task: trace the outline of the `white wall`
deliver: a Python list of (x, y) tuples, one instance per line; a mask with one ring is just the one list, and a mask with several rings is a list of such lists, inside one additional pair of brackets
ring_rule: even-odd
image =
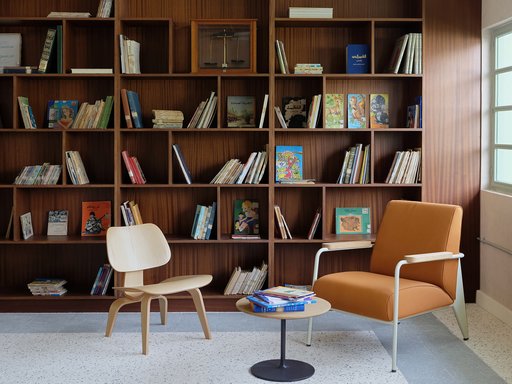
[[(482, 91), (482, 173), (481, 214), (481, 226), (480, 237), (505, 249), (512, 250), (512, 197), (486, 190), (489, 182), (489, 171), (490, 167), (488, 146), (490, 141), (489, 106), (491, 98), (488, 74), (489, 63), (490, 35), (489, 29), (512, 19), (512, 0), (482, 0)], [(512, 255), (492, 246), (482, 243), (480, 250), (480, 288), (477, 292), (476, 300), (478, 304), (512, 326)]]

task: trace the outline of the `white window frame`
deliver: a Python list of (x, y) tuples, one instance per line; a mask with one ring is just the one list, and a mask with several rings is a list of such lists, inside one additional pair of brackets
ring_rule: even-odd
[(495, 126), (497, 112), (506, 111), (512, 111), (512, 105), (496, 107), (496, 95), (497, 87), (496, 80), (498, 74), (507, 73), (512, 73), (512, 66), (496, 69), (497, 61), (497, 52), (496, 41), (498, 37), (505, 34), (512, 33), (512, 21), (506, 24), (494, 29), (492, 35), (490, 65), (491, 92), (490, 119), (490, 123), (491, 139), (489, 144), (490, 176), (490, 189), (496, 191), (512, 195), (512, 184), (500, 182), (496, 181), (496, 154), (498, 149), (507, 149), (512, 150), (512, 144), (496, 144), (496, 124)]

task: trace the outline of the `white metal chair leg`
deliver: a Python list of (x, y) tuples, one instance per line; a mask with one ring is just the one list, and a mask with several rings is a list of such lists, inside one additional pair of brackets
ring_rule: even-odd
[(312, 340), (312, 332), (313, 318), (309, 318), (308, 321), (308, 329), (306, 345), (309, 346), (311, 346)]
[(468, 340), (469, 338), (468, 322), (467, 319), (465, 301), (461, 268), (461, 263), (459, 258), (458, 265), (457, 278), (456, 297), (455, 301), (453, 305), (453, 309), (460, 329), (464, 340)]

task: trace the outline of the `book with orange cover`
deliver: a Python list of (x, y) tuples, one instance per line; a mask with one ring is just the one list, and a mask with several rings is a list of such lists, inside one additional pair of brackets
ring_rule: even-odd
[(90, 201), (88, 202), (82, 202), (82, 215), (81, 236), (105, 236), (107, 230), (110, 226), (111, 222), (111, 201)]

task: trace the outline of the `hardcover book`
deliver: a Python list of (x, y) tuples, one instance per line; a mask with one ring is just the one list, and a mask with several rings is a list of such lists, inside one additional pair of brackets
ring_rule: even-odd
[(369, 73), (369, 46), (365, 44), (349, 44), (346, 48), (346, 72), (349, 74), (362, 74)]
[(370, 128), (389, 128), (389, 98), (388, 94), (370, 94)]
[(82, 202), (82, 219), (81, 232), (82, 236), (104, 236), (111, 223), (111, 201), (91, 201), (89, 202)]
[(31, 212), (27, 212), (27, 213), (21, 215), (20, 218), (21, 227), (22, 235), (23, 239), (25, 240), (33, 236), (33, 233), (34, 235), (32, 223)]
[(303, 179), (303, 150), (302, 146), (276, 146), (276, 160), (275, 164), (276, 168), (276, 182), (286, 181), (301, 180)]
[(348, 128), (367, 128), (366, 115), (366, 106), (365, 108), (366, 100), (366, 95), (362, 94), (348, 94), (347, 101), (348, 99), (348, 108), (347, 115), (348, 125), (347, 123)]
[(138, 93), (130, 90), (126, 90), (132, 122), (135, 128), (143, 128), (141, 107), (139, 98)]
[(233, 211), (234, 223), (233, 238), (237, 238), (237, 236), (259, 238), (259, 201), (248, 199), (234, 201)]
[(227, 127), (255, 127), (255, 100), (254, 96), (227, 96)]
[(307, 103), (306, 98), (302, 97), (283, 97), (283, 112), (285, 121), (288, 128), (305, 128), (307, 125)]
[(335, 208), (336, 222), (336, 234), (370, 234), (371, 232), (370, 208), (365, 207), (343, 208)]
[(48, 236), (57, 235), (68, 235), (68, 210), (50, 210), (48, 216), (48, 223), (47, 234)]
[(326, 123), (325, 128), (344, 128), (344, 120), (345, 116), (344, 112), (345, 110), (344, 100), (345, 94), (325, 94), (324, 112), (325, 118)]
[(71, 127), (74, 121), (78, 111), (78, 100), (49, 100), (48, 105), (47, 112), (48, 128), (55, 128), (66, 129)]

